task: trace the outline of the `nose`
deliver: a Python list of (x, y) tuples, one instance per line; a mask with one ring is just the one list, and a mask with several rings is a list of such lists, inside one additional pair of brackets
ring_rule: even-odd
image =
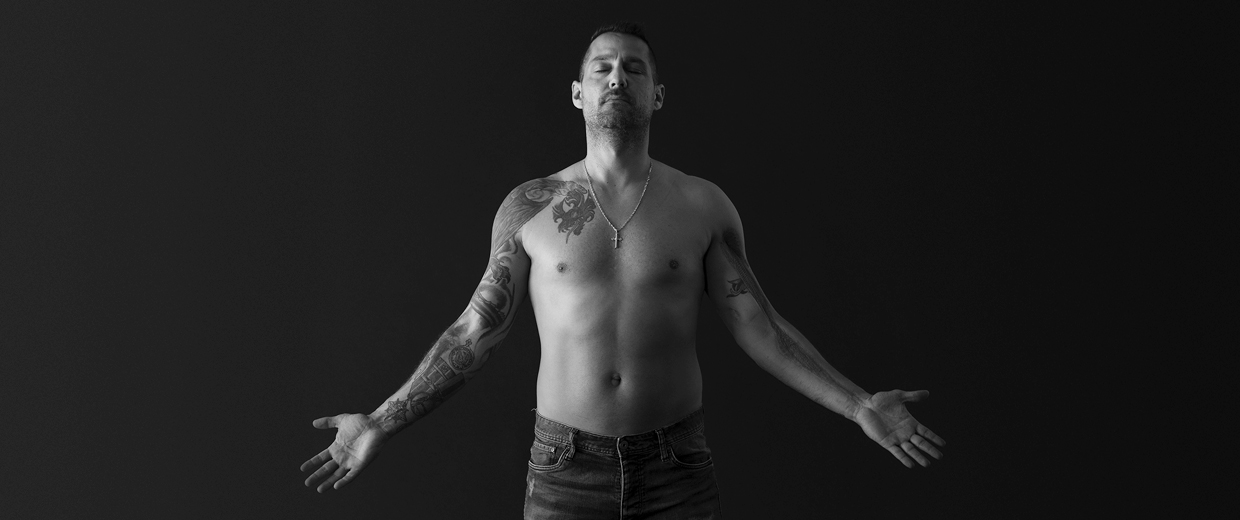
[(609, 88), (613, 89), (622, 88), (627, 88), (628, 81), (627, 76), (624, 72), (622, 67), (615, 67), (609, 77)]

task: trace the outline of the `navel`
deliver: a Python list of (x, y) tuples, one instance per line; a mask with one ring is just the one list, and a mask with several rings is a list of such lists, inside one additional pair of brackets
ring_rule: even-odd
[(613, 373), (611, 383), (612, 381), (613, 386), (619, 386), (621, 383), (622, 379), (619, 373)]

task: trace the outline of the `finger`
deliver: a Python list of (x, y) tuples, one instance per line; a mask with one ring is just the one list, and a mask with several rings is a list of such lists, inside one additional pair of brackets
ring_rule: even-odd
[(318, 469), (306, 479), (305, 484), (308, 487), (313, 487), (323, 480), (328, 475), (335, 471), (338, 466), (334, 461), (329, 461)]
[(937, 459), (941, 459), (942, 455), (940, 451), (934, 447), (931, 443), (921, 436), (917, 435), (913, 435), (911, 438), (911, 442), (919, 449)]
[(312, 468), (318, 467), (327, 461), (332, 459), (329, 448), (324, 450), (301, 465), (300, 471), (305, 472)]
[(905, 441), (901, 445), (902, 450), (924, 467), (928, 467), (929, 463), (928, 459), (909, 441)]
[(929, 395), (929, 390), (919, 390), (921, 391), (905, 392), (902, 393), (901, 400), (905, 402), (915, 402), (920, 401), (925, 398)]
[(913, 465), (913, 460), (905, 454), (905, 453), (900, 447), (892, 445), (887, 447), (888, 451), (907, 467), (912, 469)]
[(330, 488), (346, 474), (350, 471), (345, 467), (340, 467), (318, 486), (317, 492), (321, 493)]
[(334, 460), (326, 463), (305, 480), (305, 485), (308, 487), (312, 487), (326, 478), (338, 469), (339, 465)]
[(362, 462), (352, 469), (342, 478), (335, 484), (334, 488), (338, 490), (342, 488), (356, 478), (356, 477), (366, 466), (368, 462)]
[(339, 414), (338, 416), (328, 417), (322, 417), (313, 421), (312, 424), (315, 428), (324, 429), (334, 428), (338, 426), (340, 418)]
[(946, 445), (946, 441), (937, 435), (927, 428), (923, 426), (919, 425), (918, 428), (918, 433), (922, 436), (938, 445), (938, 446), (943, 447)]
[(359, 470), (355, 468), (351, 470), (333, 485), (334, 489), (339, 490), (348, 484), (354, 479), (357, 474)]

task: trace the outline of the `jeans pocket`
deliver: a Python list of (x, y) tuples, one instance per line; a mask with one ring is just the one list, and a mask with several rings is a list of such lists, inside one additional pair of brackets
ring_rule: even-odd
[(564, 445), (553, 441), (549, 441), (545, 443), (536, 438), (533, 443), (530, 450), (530, 457), (528, 464), (532, 470), (545, 472), (555, 470), (562, 466), (565, 461), (565, 454), (566, 450)]
[(710, 450), (706, 444), (704, 435), (699, 433), (672, 444), (670, 452), (672, 462), (677, 466), (688, 469), (700, 469), (710, 466), (713, 462)]

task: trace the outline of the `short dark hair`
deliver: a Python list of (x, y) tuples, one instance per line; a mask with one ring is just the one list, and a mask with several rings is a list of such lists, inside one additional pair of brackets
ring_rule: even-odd
[(584, 78), (584, 69), (590, 46), (596, 38), (603, 34), (612, 32), (622, 34), (634, 36), (644, 42), (647, 46), (650, 57), (651, 76), (655, 85), (659, 85), (657, 67), (655, 61), (655, 53), (645, 34), (644, 29), (639, 25), (635, 23), (622, 21), (604, 25), (595, 30), (590, 38), (586, 49), (583, 54), (579, 68), (579, 73), (578, 82)]

